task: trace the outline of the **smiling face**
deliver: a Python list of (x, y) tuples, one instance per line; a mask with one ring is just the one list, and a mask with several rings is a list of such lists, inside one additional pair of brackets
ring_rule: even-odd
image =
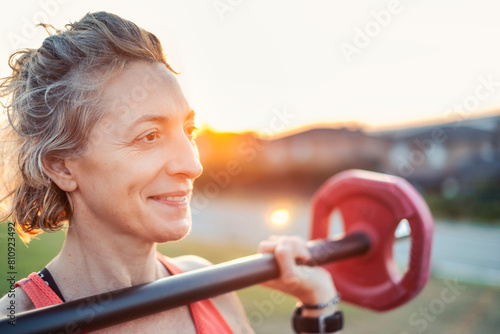
[(194, 140), (196, 129), (194, 122), (194, 113), (189, 106), (175, 78), (162, 63), (130, 62), (122, 73), (107, 85), (103, 93), (105, 114), (92, 131), (88, 148), (84, 156), (66, 163), (76, 180), (77, 188), (68, 194), (74, 209), (73, 221), (98, 229), (100, 233), (109, 233), (131, 236), (154, 242), (162, 242), (180, 239), (188, 233), (191, 225), (189, 203), (194, 179), (200, 175), (202, 170)]

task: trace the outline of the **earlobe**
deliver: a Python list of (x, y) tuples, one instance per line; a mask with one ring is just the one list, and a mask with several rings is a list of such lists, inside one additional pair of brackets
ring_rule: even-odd
[(62, 190), (68, 192), (74, 191), (77, 187), (77, 183), (75, 178), (71, 170), (67, 165), (66, 160), (62, 158), (50, 157), (46, 157), (42, 160), (44, 168), (46, 172), (55, 184)]

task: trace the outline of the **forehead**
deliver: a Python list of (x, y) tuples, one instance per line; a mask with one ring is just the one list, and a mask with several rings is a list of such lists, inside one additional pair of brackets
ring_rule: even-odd
[(167, 68), (163, 63), (151, 63), (139, 61), (135, 61), (127, 64), (122, 72), (114, 78), (104, 87), (103, 96), (103, 102), (105, 109), (105, 118), (116, 118), (133, 120), (134, 116), (139, 116), (147, 112), (164, 110), (173, 112), (177, 110), (188, 110), (189, 106), (174, 75)]

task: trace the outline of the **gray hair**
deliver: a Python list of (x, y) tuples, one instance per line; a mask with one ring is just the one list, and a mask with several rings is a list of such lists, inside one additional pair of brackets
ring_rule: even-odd
[(102, 106), (102, 91), (105, 84), (124, 69), (125, 65), (130, 61), (138, 60), (162, 63), (175, 74), (166, 61), (161, 44), (155, 35), (116, 15), (104, 12), (86, 14), (80, 21), (66, 25), (65, 30), (58, 30), (49, 25), (41, 24), (50, 34), (39, 49), (26, 49), (14, 52), (8, 60), (13, 73), (0, 82), (0, 97), (8, 99), (3, 106), (9, 123), (3, 128), (0, 169), (0, 220), (12, 220), (23, 241), (28, 242), (30, 238), (42, 232), (59, 230), (72, 216), (72, 209), (66, 194), (50, 179), (43, 166), (42, 159), (77, 157), (85, 152), (91, 131), (104, 114)]

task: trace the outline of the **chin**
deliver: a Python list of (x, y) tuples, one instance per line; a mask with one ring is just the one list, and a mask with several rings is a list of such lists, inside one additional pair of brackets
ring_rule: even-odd
[(169, 224), (169, 228), (161, 232), (156, 238), (156, 243), (163, 243), (171, 241), (177, 241), (182, 239), (190, 233), (192, 224), (190, 219), (183, 219), (174, 223), (173, 221), (172, 224)]

